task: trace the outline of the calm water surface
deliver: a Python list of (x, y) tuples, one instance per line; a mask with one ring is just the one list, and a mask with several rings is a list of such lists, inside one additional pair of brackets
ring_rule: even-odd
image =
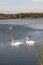
[[(43, 19), (14, 19), (10, 20), (0, 20), (0, 65), (37, 65), (41, 63), (39, 62), (41, 57), (40, 50), (41, 52), (40, 48), (41, 42), (43, 39)], [(27, 46), (25, 42), (26, 42), (26, 36), (28, 36), (30, 40), (34, 40), (36, 42), (35, 46)], [(13, 37), (17, 43), (17, 41), (23, 42), (23, 44), (18, 47), (12, 46), (11, 45), (11, 38)], [(37, 56), (38, 54), (38, 58)]]

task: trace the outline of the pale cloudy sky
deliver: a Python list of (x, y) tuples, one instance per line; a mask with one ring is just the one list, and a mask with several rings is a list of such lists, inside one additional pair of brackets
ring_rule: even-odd
[(0, 0), (0, 13), (16, 13), (29, 12), (43, 12), (43, 0)]

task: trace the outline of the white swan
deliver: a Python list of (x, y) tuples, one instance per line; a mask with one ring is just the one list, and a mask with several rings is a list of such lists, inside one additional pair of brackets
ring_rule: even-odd
[(11, 37), (12, 42), (11, 43), (12, 46), (17, 46), (18, 47), (22, 44), (24, 43), (20, 42), (15, 42), (13, 37), (12, 39)]
[(12, 27), (9, 27), (9, 30), (12, 30)]
[(26, 37), (26, 44), (30, 45), (34, 45), (35, 43), (36, 42), (28, 39), (30, 38)]

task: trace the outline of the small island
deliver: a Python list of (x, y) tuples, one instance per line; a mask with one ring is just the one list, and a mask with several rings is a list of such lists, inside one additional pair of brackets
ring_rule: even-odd
[(17, 14), (0, 14), (0, 19), (18, 19), (29, 18), (43, 18), (43, 13), (19, 13)]

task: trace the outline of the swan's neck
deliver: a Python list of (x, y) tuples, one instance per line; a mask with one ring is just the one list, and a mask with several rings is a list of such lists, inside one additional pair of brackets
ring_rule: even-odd
[(26, 37), (26, 41), (29, 41), (29, 39), (30, 38)]
[(12, 39), (12, 44), (14, 44), (14, 39)]
[(25, 41), (30, 41), (28, 39)]

